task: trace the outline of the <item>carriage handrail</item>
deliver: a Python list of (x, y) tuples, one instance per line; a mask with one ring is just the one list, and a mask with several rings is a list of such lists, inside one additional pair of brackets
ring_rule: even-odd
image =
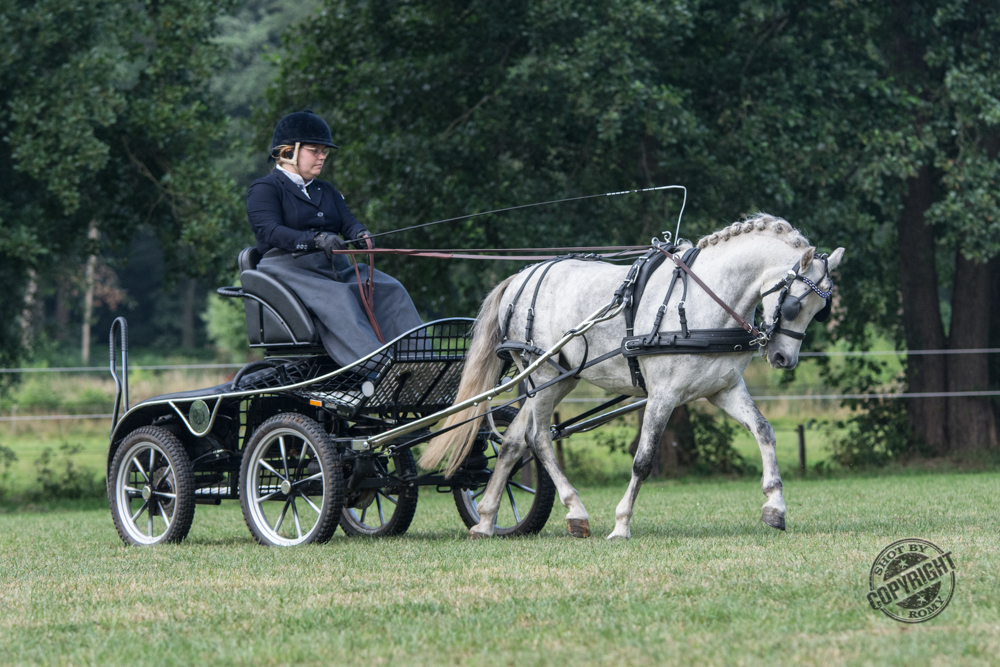
[[(123, 408), (124, 414), (129, 411), (128, 373), (128, 346), (127, 323), (125, 317), (117, 317), (112, 324), (109, 335), (110, 361), (110, 370), (116, 386), (111, 431), (113, 432), (119, 420), (119, 409)], [(116, 338), (115, 333), (116, 327), (120, 333), (122, 361), (122, 378), (119, 377), (116, 365)]]
[(440, 420), (469, 408), (477, 406), (481, 402), (491, 399), (514, 388), (527, 378), (549, 359), (558, 354), (567, 343), (575, 338), (584, 334), (597, 324), (612, 319), (622, 312), (627, 303), (617, 296), (610, 302), (596, 311), (575, 328), (564, 333), (563, 337), (519, 373), (487, 391), (435, 413), (373, 436), (364, 441), (367, 449), (373, 449), (387, 442), (436, 423)]

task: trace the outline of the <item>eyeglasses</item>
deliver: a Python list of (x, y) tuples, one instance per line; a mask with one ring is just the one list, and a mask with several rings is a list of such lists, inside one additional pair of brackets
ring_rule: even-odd
[(318, 158), (319, 157), (324, 157), (328, 156), (331, 150), (329, 147), (318, 147), (302, 146), (301, 149), (302, 150), (308, 151)]

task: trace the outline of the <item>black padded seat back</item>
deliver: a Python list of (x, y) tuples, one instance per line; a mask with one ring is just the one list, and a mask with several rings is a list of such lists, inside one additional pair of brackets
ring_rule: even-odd
[[(248, 338), (251, 346), (299, 345), (316, 344), (319, 340), (311, 315), (295, 294), (285, 285), (278, 280), (260, 271), (249, 269), (241, 272), (241, 284), (244, 294), (257, 298), (244, 298)], [(241, 266), (247, 250), (251, 250), (256, 254), (256, 249), (247, 249), (240, 256)], [(268, 305), (262, 305), (257, 299)]]
[(257, 265), (261, 259), (261, 255), (255, 247), (249, 247), (241, 251), (238, 257), (238, 267), (241, 272), (256, 269)]

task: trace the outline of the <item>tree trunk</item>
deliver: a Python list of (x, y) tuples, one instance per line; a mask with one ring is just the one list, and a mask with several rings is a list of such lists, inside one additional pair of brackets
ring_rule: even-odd
[(183, 297), (181, 321), (182, 347), (189, 350), (194, 348), (195, 342), (194, 306), (197, 281), (191, 278), (186, 279)]
[[(903, 200), (903, 208), (897, 224), (898, 240), (898, 258), (904, 329), (907, 346), (910, 350), (944, 349), (945, 338), (939, 303), (933, 229), (925, 221), (925, 213), (933, 201), (931, 172), (929, 166), (923, 166), (915, 177), (907, 180), (907, 192)], [(911, 426), (916, 436), (925, 442), (939, 455), (948, 451), (946, 398), (924, 398), (910, 400), (908, 412)], [(907, 384), (910, 392), (942, 392), (946, 390), (946, 365), (943, 355), (910, 355), (907, 359)]]
[[(992, 305), (990, 265), (969, 261), (958, 251), (956, 260), (949, 339), (949, 350), (988, 348)], [(997, 431), (990, 399), (983, 397), (948, 397), (947, 402), (948, 441), (952, 452), (969, 452), (991, 448), (997, 445)], [(955, 354), (946, 356), (948, 392), (983, 391), (989, 389), (989, 360), (987, 354)]]
[[(95, 284), (95, 275), (97, 263), (97, 254), (90, 254), (86, 263), (85, 281), (84, 308), (81, 335), (81, 358), (83, 366), (89, 364), (91, 332), (91, 321), (93, 313), (93, 307)], [(95, 241), (100, 237), (96, 225), (96, 221), (92, 221), (88, 233), (88, 240)]]
[(28, 273), (29, 279), (24, 292), (23, 308), (21, 317), (22, 339), (22, 345), (27, 350), (31, 350), (32, 346), (34, 322), (36, 307), (36, 298), (38, 286), (37, 282), (37, 272), (33, 269), (29, 269)]
[[(992, 306), (990, 315), (989, 348), (1000, 348), (1000, 306)], [(991, 278), (991, 298), (996, 299), (1000, 298), (1000, 256), (996, 256), (989, 263), (989, 271)], [(995, 390), (1000, 389), (1000, 354), (989, 354), (989, 365), (990, 389)], [(1000, 400), (995, 397), (992, 402), (994, 413), (994, 422), (1000, 424)]]
[(70, 288), (66, 286), (66, 280), (59, 279), (59, 284), (56, 291), (55, 317), (56, 327), (56, 336), (58, 340), (63, 342), (67, 341), (67, 337), (70, 321), (70, 298), (71, 292)]

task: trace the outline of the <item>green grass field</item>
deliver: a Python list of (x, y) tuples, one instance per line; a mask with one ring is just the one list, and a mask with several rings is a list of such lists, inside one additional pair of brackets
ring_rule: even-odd
[[(329, 544), (288, 550), (262, 548), (251, 541), (237, 503), (199, 507), (187, 542), (153, 549), (125, 548), (117, 538), (106, 506), (94, 503), (83, 509), (54, 505), (39, 513), (8, 508), (0, 517), (0, 653), (3, 664), (128, 665), (457, 664), (508, 665), (585, 664), (736, 664), (881, 665), (995, 664), (1000, 651), (1000, 545), (996, 507), (999, 473), (951, 473), (798, 481), (786, 475), (787, 533), (776, 532), (758, 521), (763, 498), (756, 480), (648, 483), (639, 496), (631, 542), (606, 543), (622, 486), (582, 489), (596, 536), (584, 541), (567, 537), (559, 507), (540, 537), (469, 542), (449, 496), (424, 489), (413, 527), (405, 537), (382, 540), (347, 539), (340, 530)], [(955, 596), (943, 614), (922, 625), (903, 625), (869, 608), (865, 599), (869, 569), (876, 555), (893, 540), (909, 536), (925, 538), (952, 552), (958, 573)]]

